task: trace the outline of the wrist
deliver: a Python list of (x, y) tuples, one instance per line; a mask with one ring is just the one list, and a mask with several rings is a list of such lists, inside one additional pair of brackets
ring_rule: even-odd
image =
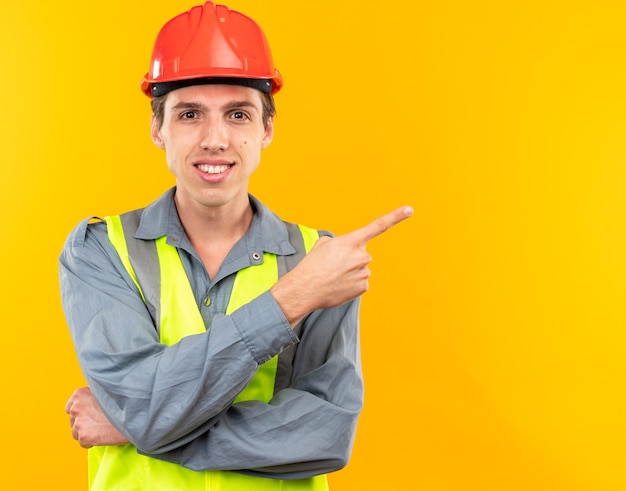
[(300, 287), (286, 275), (269, 290), (286, 319), (289, 324), (293, 328), (308, 314), (314, 309), (307, 307), (306, 296)]

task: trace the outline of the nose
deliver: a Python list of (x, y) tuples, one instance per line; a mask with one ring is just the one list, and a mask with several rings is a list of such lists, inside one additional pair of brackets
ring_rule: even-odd
[(220, 118), (211, 118), (206, 123), (200, 144), (202, 149), (216, 152), (225, 150), (228, 146), (228, 137), (226, 125)]

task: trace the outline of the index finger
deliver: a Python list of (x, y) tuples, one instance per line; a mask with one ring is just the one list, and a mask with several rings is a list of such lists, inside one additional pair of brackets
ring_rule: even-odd
[(410, 206), (404, 206), (390, 212), (374, 220), (367, 225), (353, 232), (353, 233), (363, 245), (364, 244), (385, 232), (398, 223), (413, 215), (414, 211)]

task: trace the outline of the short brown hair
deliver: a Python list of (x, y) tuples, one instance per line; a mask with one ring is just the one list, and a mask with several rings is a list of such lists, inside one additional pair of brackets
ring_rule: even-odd
[[(276, 113), (275, 103), (272, 95), (268, 93), (261, 93), (262, 101), (262, 120), (264, 128), (266, 128), (270, 118), (272, 118)], [(151, 103), (152, 112), (157, 122), (158, 128), (161, 128), (164, 121), (165, 104), (168, 93), (161, 96), (152, 98)]]

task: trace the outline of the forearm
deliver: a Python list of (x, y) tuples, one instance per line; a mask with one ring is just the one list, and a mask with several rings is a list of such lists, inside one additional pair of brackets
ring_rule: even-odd
[[(153, 456), (160, 459), (174, 462), (195, 470), (241, 470), (250, 473), (280, 479), (296, 479), (335, 471), (345, 466), (350, 455), (360, 408), (341, 408), (318, 398), (309, 393), (286, 389), (269, 405), (256, 402), (236, 404), (223, 414), (211, 429), (191, 442), (173, 451)], [(270, 420), (275, 424), (268, 424)]]
[(153, 456), (195, 469), (218, 469), (239, 470), (277, 478), (294, 479), (334, 471), (344, 466), (349, 458), (358, 416), (362, 406), (363, 391), (358, 342), (357, 301), (345, 306), (312, 314), (305, 325), (294, 363), (294, 378), (290, 387), (277, 393), (268, 405), (254, 400), (236, 404), (220, 415), (212, 427), (192, 441), (179, 448)]

